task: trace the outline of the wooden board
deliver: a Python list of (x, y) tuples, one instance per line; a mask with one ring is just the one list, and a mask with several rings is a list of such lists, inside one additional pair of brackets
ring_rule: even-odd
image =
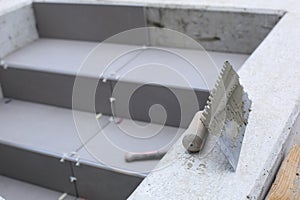
[(291, 149), (287, 157), (284, 161), (278, 173), (275, 181), (272, 186), (266, 199), (269, 200), (300, 200), (300, 146), (296, 145)]

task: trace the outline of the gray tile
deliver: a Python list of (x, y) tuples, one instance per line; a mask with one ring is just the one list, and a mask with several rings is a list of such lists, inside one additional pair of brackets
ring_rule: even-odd
[(207, 90), (197, 90), (182, 88), (168, 87), (160, 85), (127, 82), (123, 81), (119, 81), (114, 87), (113, 97), (117, 100), (114, 101), (114, 112), (115, 116), (126, 118), (130, 118), (141, 121), (149, 122), (152, 120), (153, 123), (164, 124), (170, 126), (187, 128), (191, 120), (196, 112), (204, 108), (209, 94)]
[(0, 174), (6, 176), (37, 185), (62, 192), (63, 193), (65, 192), (74, 195), (76, 195), (74, 184), (70, 182), (69, 178), (72, 174), (69, 162), (65, 162), (61, 163), (59, 157), (50, 156), (42, 153), (38, 153), (20, 148), (15, 147), (10, 145), (0, 144), (0, 157), (1, 161)]
[[(220, 68), (225, 60), (230, 60), (237, 70), (248, 57), (247, 55), (212, 52), (199, 51), (175, 48), (168, 48), (160, 49), (150, 48), (132, 51), (136, 46), (107, 43), (101, 44), (89, 58), (76, 80), (80, 82), (80, 93), (73, 93), (75, 76), (80, 67), (81, 63), (92, 48), (96, 46), (97, 43), (49, 39), (41, 39), (5, 58), (9, 69), (0, 68), (0, 80), (3, 86), (4, 96), (18, 99), (63, 107), (72, 108), (72, 102), (76, 110), (93, 111), (95, 102), (96, 111), (106, 114), (112, 114), (110, 100), (112, 88), (122, 93), (112, 95), (117, 97), (115, 115), (122, 117), (132, 117), (136, 120), (149, 121), (148, 111), (153, 104), (160, 104), (165, 107), (168, 114), (167, 125), (179, 126), (180, 120), (184, 123), (180, 126), (186, 128), (194, 113), (203, 108), (208, 95), (207, 90), (212, 88)], [(119, 76), (118, 89), (114, 80), (104, 82), (98, 77), (104, 69), (103, 77), (110, 79), (114, 79)], [(129, 91), (135, 87), (141, 87), (134, 94), (130, 101), (130, 105), (126, 104)], [(153, 122), (162, 123), (158, 114)], [(116, 58), (118, 58), (106, 68), (107, 63)], [(166, 66), (167, 68), (158, 67), (155, 63)], [(150, 82), (161, 86), (146, 84)], [(199, 106), (193, 104), (199, 100)], [(184, 119), (179, 119), (181, 114)], [(125, 113), (129, 109), (131, 113)], [(75, 99), (71, 98), (77, 94)], [(195, 95), (197, 99), (193, 102)], [(179, 106), (179, 102), (183, 104)]]
[[(109, 80), (105, 83), (94, 78), (79, 77), (78, 80), (84, 82), (83, 86), (88, 86), (82, 89), (83, 94), (91, 91), (95, 96), (95, 102), (90, 102), (93, 98), (89, 98), (87, 102), (81, 103), (87, 99), (77, 99), (76, 103), (73, 107), (72, 101), (75, 76), (56, 73), (51, 73), (39, 71), (13, 68), (3, 69), (5, 68), (0, 68), (0, 79), (4, 97), (29, 101), (51, 105), (68, 108), (73, 108), (80, 110), (92, 112), (95, 110), (95, 105), (97, 111), (102, 113), (109, 114), (111, 113), (109, 99), (111, 96), (111, 90)], [(91, 85), (98, 89), (95, 92), (90, 89)]]
[(123, 80), (141, 83), (148, 83), (150, 82), (166, 86), (184, 88), (192, 88), (205, 90), (210, 89), (219, 74), (219, 70), (223, 67), (225, 61), (229, 61), (237, 71), (240, 68), (250, 55), (240, 54), (226, 53), (206, 51), (202, 49), (197, 50), (193, 49), (169, 48), (165, 47), (148, 47), (150, 48), (139, 49), (137, 54), (135, 51), (132, 56), (126, 55), (133, 58), (131, 60), (120, 67), (116, 70), (117, 64), (110, 68), (112, 71), (117, 71), (117, 75)]
[(43, 71), (44, 72), (60, 73), (62, 74), (75, 75), (80, 68), (81, 64), (86, 57), (98, 44), (97, 42), (77, 41), (67, 40), (51, 39), (47, 39), (43, 38), (37, 40), (18, 50), (10, 54), (4, 58), (7, 65), (12, 67), (26, 69)]
[(106, 5), (69, 4), (42, 3), (33, 3), (37, 22), (38, 30), (40, 37), (81, 40), (92, 41), (97, 41), (101, 42), (109, 37), (126, 30), (145, 26), (145, 21), (142, 7), (132, 6)]
[[(112, 97), (116, 98), (114, 115), (122, 117), (149, 122), (150, 118), (149, 113), (151, 106), (157, 104), (163, 107), (167, 115), (166, 125), (178, 127), (187, 128), (195, 113), (203, 108), (207, 100), (208, 92), (214, 85), (220, 70), (226, 60), (229, 60), (234, 66), (238, 70), (249, 55), (212, 52), (208, 52), (201, 50), (195, 50), (175, 48), (161, 48), (149, 47), (151, 48), (141, 49), (132, 60), (116, 70), (112, 68), (111, 70), (115, 70), (120, 78), (114, 82)], [(164, 123), (162, 116), (164, 113), (157, 111), (156, 114), (152, 112), (153, 116), (152, 119), (154, 123)]]
[[(21, 69), (35, 70), (44, 72), (64, 74), (75, 76), (82, 68), (84, 60), (90, 55), (88, 64), (93, 66), (84, 66), (90, 70), (85, 74), (80, 75), (90, 76), (95, 78), (100, 76), (100, 74), (96, 72), (103, 70), (109, 62), (125, 52), (126, 52), (141, 46), (110, 43), (103, 43), (93, 42), (69, 40), (53, 39), (45, 38), (41, 38), (10, 54), (4, 58), (6, 64), (10, 67)], [(115, 68), (128, 62), (132, 57), (124, 56), (123, 59), (118, 59), (118, 62), (113, 63), (117, 66), (109, 66)], [(89, 54), (93, 51), (97, 55), (94, 57)]]
[[(94, 111), (94, 103), (96, 103), (96, 111), (107, 114), (111, 114), (109, 99), (111, 95), (111, 89), (109, 81), (105, 83), (100, 80), (100, 75), (110, 61), (120, 54), (129, 50), (134, 47), (129, 45), (107, 44), (101, 44), (101, 47), (95, 50), (96, 52), (95, 56), (90, 56), (86, 64), (81, 68), (84, 60), (89, 53), (97, 44), (92, 42), (85, 42), (45, 39), (40, 39), (26, 47), (6, 57), (5, 61), (9, 68), (0, 67), (0, 80), (5, 97), (13, 98), (64, 107), (68, 108), (72, 108), (72, 98), (75, 80), (80, 83), (81, 90), (82, 94), (76, 100), (75, 108), (80, 110), (89, 111)], [(120, 59), (109, 67), (114, 68), (128, 62), (132, 57), (125, 57)], [(90, 102), (94, 99), (96, 102)]]
[[(51, 200), (58, 199), (63, 193), (51, 190), (34, 185), (24, 182), (23, 182), (3, 176), (0, 176), (0, 195), (7, 200), (18, 200), (22, 199), (39, 200)], [(68, 195), (65, 199), (66, 200), (76, 200), (77, 198), (73, 196)]]
[(181, 136), (185, 129), (158, 125), (159, 124), (151, 124), (143, 122), (133, 121), (126, 119), (117, 119), (118, 123), (111, 123), (107, 126), (82, 149), (78, 152), (83, 162), (87, 161), (90, 162), (95, 163), (95, 165), (106, 166), (112, 168), (121, 170), (121, 171), (133, 174), (146, 174), (153, 170), (159, 160), (153, 160), (129, 163), (125, 161), (125, 154), (128, 152), (145, 152), (169, 149), (178, 139)]
[[(77, 112), (78, 119), (78, 123), (76, 127), (73, 117), (73, 114), (71, 110), (55, 107), (14, 100), (6, 104), (4, 99), (0, 101), (0, 133), (1, 131), (0, 140), (28, 148), (32, 148), (62, 156), (64, 153), (68, 153), (74, 151), (83, 145), (82, 143), (99, 131), (99, 127), (94, 114), (82, 112)], [(100, 124), (106, 124), (108, 121), (108, 117), (103, 116), (100, 121)], [(80, 135), (76, 132), (79, 131)]]
[(128, 198), (129, 196), (135, 189), (140, 183), (144, 179), (142, 178), (129, 175), (111, 170), (106, 170), (102, 168), (98, 168), (83, 164), (78, 167), (73, 166), (74, 171), (74, 175), (75, 175), (78, 181), (77, 182), (78, 192), (80, 197), (91, 200), (106, 199), (122, 200)]

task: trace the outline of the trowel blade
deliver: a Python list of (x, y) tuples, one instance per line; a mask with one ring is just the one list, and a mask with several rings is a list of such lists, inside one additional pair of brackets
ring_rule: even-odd
[[(218, 140), (218, 144), (231, 165), (234, 171), (236, 170), (238, 163), (242, 146), (245, 132), (246, 124), (240, 125), (233, 120), (229, 120), (225, 122), (224, 128), (221, 135)], [(247, 119), (249, 115), (250, 110), (251, 102), (248, 98), (247, 92), (246, 94), (245, 92), (243, 96), (244, 108), (244, 115), (245, 119)]]

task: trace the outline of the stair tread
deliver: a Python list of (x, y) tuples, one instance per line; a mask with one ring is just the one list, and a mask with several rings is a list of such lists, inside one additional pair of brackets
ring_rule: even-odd
[[(6, 64), (9, 66), (21, 69), (25, 69), (36, 70), (46, 72), (59, 73), (63, 74), (76, 75), (76, 74), (85, 58), (88, 56), (89, 52), (93, 50), (99, 43), (95, 42), (82, 41), (70, 40), (56, 39), (40, 38), (28, 45), (10, 54), (4, 58)], [(104, 44), (106, 51), (102, 52), (104, 57), (108, 57), (116, 51), (129, 49), (129, 45), (122, 45), (107, 43)], [(97, 63), (98, 67), (103, 63)]]
[[(109, 116), (102, 115), (98, 123), (104, 127), (100, 132), (99, 127), (95, 122), (95, 115), (91, 113), (76, 111), (80, 119), (79, 123), (76, 128), (73, 118), (72, 110), (51, 106), (17, 100), (13, 100), (7, 104), (5, 99), (0, 101), (0, 120), (2, 125), (0, 127), (0, 141), (3, 143), (8, 143), (12, 145), (31, 150), (57, 156), (63, 156), (63, 154), (73, 152), (77, 150), (81, 160), (99, 166), (107, 165), (113, 167), (122, 167), (122, 170), (133, 172), (148, 172), (152, 170), (158, 162), (158, 160), (127, 163), (124, 158), (126, 151), (141, 152), (162, 149), (168, 149), (180, 136), (184, 131), (184, 129), (165, 126), (162, 132), (150, 138), (146, 143), (139, 139), (132, 139), (132, 134), (139, 134), (127, 119), (123, 119), (122, 124), (109, 123)], [(143, 137), (152, 136), (152, 130), (156, 130), (161, 126), (156, 124), (152, 124), (152, 128), (148, 128)], [(125, 149), (120, 149), (114, 145), (120, 141), (119, 145), (125, 144)], [(125, 130), (130, 131), (129, 135), (124, 134), (121, 130), (122, 126)], [(81, 141), (85, 141), (86, 148), (83, 147)], [(147, 123), (141, 122), (137, 122), (141, 125), (146, 125)], [(80, 130), (80, 141), (77, 130)]]
[[(0, 105), (0, 120), (2, 125), (0, 127), (0, 139), (3, 141), (27, 147), (31, 147), (38, 150), (48, 151), (59, 155), (73, 151), (79, 148), (82, 144), (76, 131), (76, 127), (72, 115), (72, 110), (39, 104), (16, 100), (13, 99), (10, 103), (5, 103), (5, 100), (1, 100)], [(89, 120), (96, 118), (94, 114), (82, 112), (82, 119), (83, 125), (86, 130), (87, 137), (92, 134), (98, 131), (98, 127)], [(101, 119), (101, 123), (109, 122), (106, 116)]]
[[(51, 190), (38, 186), (34, 185), (24, 182), (9, 178), (4, 176), (0, 176), (0, 200), (2, 195), (3, 199), (10, 200), (28, 199), (33, 200), (49, 200), (58, 199), (63, 193)], [(68, 195), (65, 199), (66, 200), (76, 200), (77, 198), (73, 196)]]
[(152, 124), (146, 128), (141, 128), (149, 124), (140, 121), (136, 125), (141, 127), (137, 128), (131, 124), (131, 121), (124, 118), (120, 124), (111, 123), (106, 127), (102, 133), (97, 135), (93, 140), (86, 145), (86, 148), (81, 149), (78, 154), (85, 160), (93, 162), (98, 161), (102, 162), (111, 167), (125, 171), (136, 173), (147, 173), (154, 169), (157, 163), (155, 160), (143, 161), (128, 163), (125, 160), (124, 153), (127, 152), (138, 152), (136, 153), (145, 152), (162, 151), (167, 150), (176, 142), (186, 129), (171, 127), (166, 127), (162, 128), (162, 126), (157, 124)]
[[(235, 68), (239, 69), (249, 55), (206, 51), (210, 54), (210, 58), (205, 51), (175, 48), (165, 48), (165, 52), (159, 51), (159, 48), (149, 49), (143, 53), (135, 52), (127, 53), (142, 46), (108, 43), (101, 43), (101, 52), (98, 54), (102, 57), (92, 59), (89, 65), (89, 69), (80, 72), (81, 75), (96, 77), (100, 76), (100, 71), (102, 72), (113, 58), (125, 53), (122, 57), (113, 62), (109, 67), (110, 71), (105, 71), (105, 77), (116, 71), (116, 75), (122, 76), (127, 74), (123, 80), (137, 82), (157, 82), (162, 85), (180, 87), (185, 87), (183, 81), (179, 82), (175, 75), (170, 74), (170, 70), (162, 68), (154, 73), (149, 73), (155, 65), (151, 63), (149, 70), (144, 70), (134, 73), (129, 73), (133, 68), (142, 64), (154, 62), (167, 65), (176, 70), (188, 80), (190, 85), (194, 88), (203, 89), (207, 89), (207, 82), (214, 82), (217, 74), (217, 68), (221, 68), (226, 60), (230, 61)], [(56, 73), (76, 75), (86, 57), (88, 56), (90, 51), (94, 49), (99, 43), (95, 42), (55, 39), (40, 38), (21, 49), (9, 55), (4, 59), (8, 66), (23, 69), (28, 69)], [(196, 66), (199, 66), (201, 75), (188, 63), (183, 61), (186, 58)], [(174, 56), (176, 54), (184, 57), (181, 58)], [(167, 53), (168, 51), (173, 53)]]

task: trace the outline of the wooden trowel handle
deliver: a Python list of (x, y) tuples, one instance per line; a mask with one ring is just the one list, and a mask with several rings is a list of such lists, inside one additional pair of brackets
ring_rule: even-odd
[(162, 158), (167, 152), (168, 151), (152, 151), (150, 152), (145, 152), (137, 153), (129, 152), (125, 154), (125, 158), (126, 162), (142, 161), (147, 160), (158, 160)]

